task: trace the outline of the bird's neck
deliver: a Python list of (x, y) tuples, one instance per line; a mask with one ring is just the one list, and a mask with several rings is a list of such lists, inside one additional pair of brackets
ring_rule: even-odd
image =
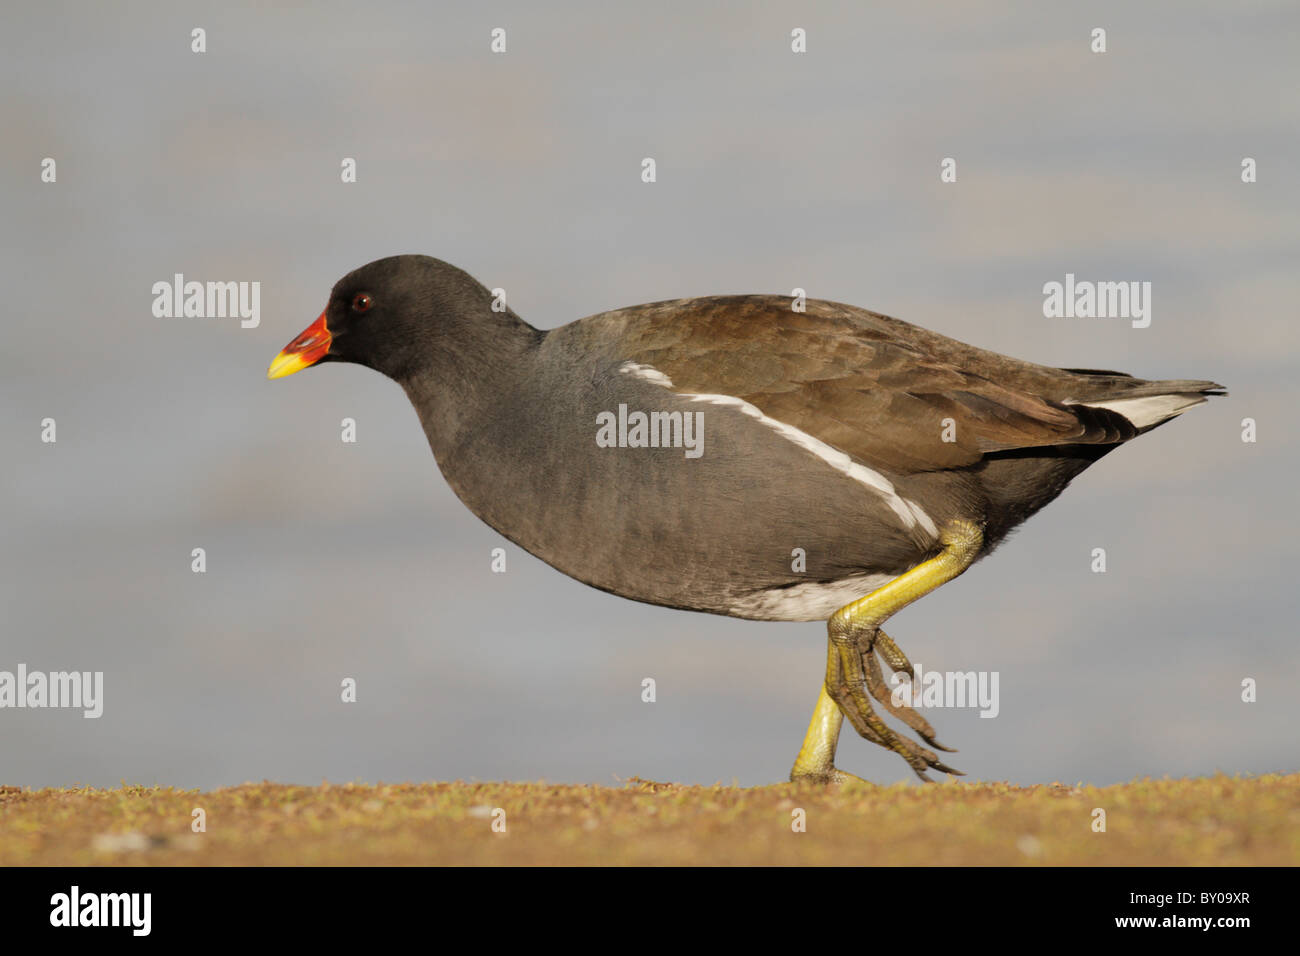
[(529, 376), (545, 333), (529, 325), (510, 310), (463, 325), (457, 335), (437, 347), (431, 363), (397, 379), (417, 411), (432, 450), (442, 470), (450, 477), (456, 458), (466, 446), (472, 445), (485, 428), (507, 426), (520, 383)]

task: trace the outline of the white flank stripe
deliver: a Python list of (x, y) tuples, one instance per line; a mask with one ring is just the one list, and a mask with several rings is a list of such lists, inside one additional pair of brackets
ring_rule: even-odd
[(1177, 393), (1175, 394), (1077, 403), (1093, 408), (1100, 408), (1117, 412), (1126, 418), (1137, 428), (1144, 428), (1167, 420), (1180, 414), (1187, 409), (1206, 402), (1206, 397), (1190, 393)]
[[(843, 473), (880, 494), (909, 529), (919, 526), (937, 540), (939, 532), (932, 519), (919, 505), (899, 495), (891, 482), (881, 474), (852, 460), (848, 455), (804, 432), (770, 417), (751, 404), (737, 397), (717, 394), (677, 393), (696, 402), (705, 402), (736, 408), (774, 430), (783, 437), (809, 451)], [(667, 376), (652, 367), (626, 362), (620, 367), (623, 372), (667, 388), (672, 388), (672, 382)]]

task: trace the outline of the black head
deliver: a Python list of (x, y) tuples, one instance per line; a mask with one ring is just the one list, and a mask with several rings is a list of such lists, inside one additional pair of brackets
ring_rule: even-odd
[(511, 312), (494, 312), (492, 292), (463, 271), (439, 259), (421, 255), (401, 255), (376, 260), (349, 273), (336, 283), (322, 315), (279, 353), (268, 371), (269, 379), (285, 376), (312, 365), (338, 360), (364, 365), (402, 383), (435, 365), (442, 359), (455, 359), (512, 323), (528, 328)]

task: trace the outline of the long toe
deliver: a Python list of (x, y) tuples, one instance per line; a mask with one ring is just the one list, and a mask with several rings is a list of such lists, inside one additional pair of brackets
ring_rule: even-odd
[(865, 676), (868, 689), (886, 711), (909, 726), (913, 730), (930, 746), (948, 752), (956, 752), (955, 749), (944, 746), (935, 737), (935, 732), (929, 721), (908, 704), (898, 705), (894, 703), (892, 690), (884, 680), (878, 661), (869, 652), (864, 654)]

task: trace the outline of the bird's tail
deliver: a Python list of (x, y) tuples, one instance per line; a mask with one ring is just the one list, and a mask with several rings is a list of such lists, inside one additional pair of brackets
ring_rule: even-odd
[(1190, 408), (1204, 403), (1211, 397), (1228, 394), (1223, 386), (1213, 382), (1200, 380), (1176, 380), (1148, 381), (1117, 373), (1088, 370), (1068, 369), (1066, 371), (1087, 377), (1088, 386), (1084, 395), (1069, 403), (1096, 409), (1106, 409), (1121, 415), (1140, 431), (1149, 430), (1179, 415)]

